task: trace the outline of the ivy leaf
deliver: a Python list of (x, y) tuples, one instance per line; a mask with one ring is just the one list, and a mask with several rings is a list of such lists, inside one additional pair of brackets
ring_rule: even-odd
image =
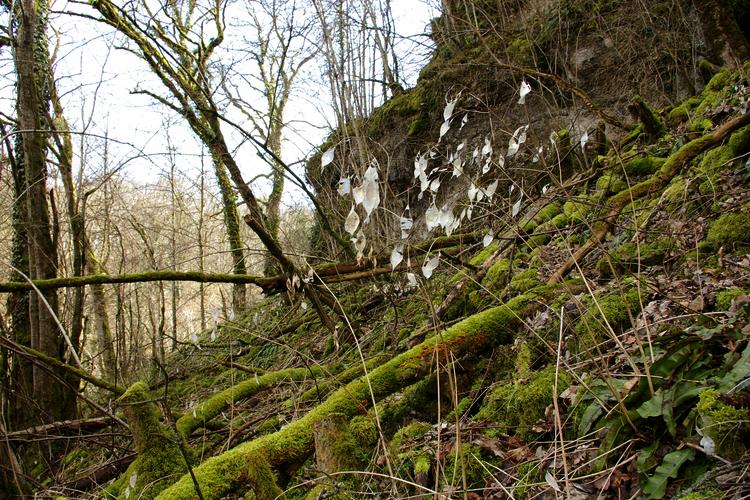
[(677, 477), (678, 472), (680, 468), (685, 462), (693, 459), (695, 455), (695, 450), (688, 448), (674, 451), (665, 456), (662, 462), (656, 469), (653, 475), (649, 477), (647, 482), (643, 487), (643, 492), (646, 498), (651, 499), (660, 499), (664, 497), (669, 479)]
[(735, 363), (733, 367), (719, 382), (719, 390), (724, 393), (726, 393), (737, 390), (741, 390), (749, 384), (750, 384), (750, 343), (745, 348), (739, 360)]
[(321, 157), (321, 171), (334, 160), (334, 152), (335, 148), (332, 147), (324, 152)]

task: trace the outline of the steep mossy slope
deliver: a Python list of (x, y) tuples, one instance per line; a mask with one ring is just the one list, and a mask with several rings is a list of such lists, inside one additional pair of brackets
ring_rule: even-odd
[[(474, 210), (449, 240), (423, 229), (418, 244), (381, 233), (382, 255), (356, 263), (316, 267), (346, 314), (336, 316), (336, 335), (332, 335), (299, 297), (267, 297), (245, 314), (173, 353), (163, 376), (151, 381), (150, 395), (164, 400), (176, 417), (158, 425), (158, 439), (171, 438), (169, 446), (139, 446), (132, 468), (109, 486), (109, 494), (128, 498), (135, 490), (144, 498), (236, 498), (342, 498), (432, 496), (451, 498), (731, 498), (747, 496), (750, 422), (750, 61), (741, 67), (718, 69), (701, 91), (686, 93), (683, 99), (634, 99), (635, 93), (618, 102), (634, 105), (634, 123), (626, 132), (599, 127), (563, 130), (550, 118), (555, 135), (531, 134), (516, 156), (506, 153), (507, 138), (489, 141), (495, 151), (488, 171), (469, 181), (448, 171), (436, 198), (453, 200), (452, 211)], [(396, 130), (424, 148), (436, 134), (413, 120), (423, 115), (430, 125), (445, 105), (444, 88), (431, 97), (420, 87), (399, 96), (378, 111), (371, 133), (384, 123), (408, 122), (410, 130)], [(154, 408), (142, 383), (119, 403), (144, 407), (144, 414), (126, 410), (131, 429), (154, 428)], [(524, 64), (539, 60), (544, 38), (528, 42), (502, 38)], [(138, 465), (170, 454), (156, 487), (142, 487)], [(485, 141), (485, 130), (452, 130), (439, 147), (455, 151), (462, 141)], [(619, 2), (560, 2), (557, 8), (588, 6), (602, 20), (623, 8)], [(514, 128), (529, 122), (515, 95), (504, 103)], [(497, 195), (476, 199), (466, 185), (486, 188), (496, 179)], [(393, 271), (388, 264), (392, 249), (402, 244), (403, 259)], [(472, 39), (454, 41), (452, 56), (471, 50)], [(429, 279), (423, 267), (437, 254), (441, 246), (439, 264)], [(499, 149), (509, 162), (497, 163)], [(545, 12), (525, 12), (533, 20)], [(423, 216), (412, 204), (415, 219)]]

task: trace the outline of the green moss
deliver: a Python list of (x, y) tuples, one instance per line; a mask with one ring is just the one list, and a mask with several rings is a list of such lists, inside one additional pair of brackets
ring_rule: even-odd
[(558, 229), (562, 228), (566, 226), (570, 223), (570, 219), (568, 215), (564, 213), (561, 213), (554, 217), (550, 222), (550, 224), (553, 228)]
[(423, 436), (432, 429), (432, 425), (425, 422), (414, 422), (399, 429), (393, 437), (390, 444), (393, 449), (397, 451), (401, 450), (408, 441), (416, 439)]
[(321, 499), (332, 500), (350, 500), (351, 498), (347, 491), (341, 491), (340, 484), (334, 484), (326, 483), (317, 486), (310, 490), (305, 496), (305, 500), (317, 500)]
[(155, 498), (159, 493), (187, 470), (185, 460), (181, 454), (175, 436), (159, 423), (159, 413), (146, 384), (140, 381), (130, 387), (117, 401), (122, 407), (132, 434), (138, 458), (131, 464), (123, 475), (124, 479), (117, 494), (118, 499), (126, 499), (130, 497), (148, 499)]
[(721, 401), (719, 392), (713, 389), (708, 389), (700, 393), (696, 408), (702, 420), (702, 430), (704, 434), (712, 438), (716, 447), (716, 454), (730, 460), (736, 460), (746, 453), (748, 439), (750, 435), (750, 411), (746, 408), (736, 408)]
[(663, 192), (662, 199), (666, 205), (673, 209), (680, 207), (687, 206), (692, 200), (687, 200), (687, 182), (683, 176), (678, 176), (674, 178)]
[(692, 110), (693, 110), (700, 105), (702, 101), (702, 97), (692, 97), (687, 99), (670, 111), (667, 116), (667, 121), (669, 125), (675, 127), (681, 123), (688, 121), (690, 118)]
[(512, 293), (522, 293), (531, 289), (539, 285), (538, 270), (533, 268), (514, 274), (508, 286), (508, 290)]
[(505, 287), (510, 277), (510, 261), (507, 259), (498, 259), (489, 269), (482, 281), (482, 286), (484, 287), (492, 293), (498, 293)]
[(655, 173), (663, 166), (666, 161), (666, 158), (651, 156), (638, 156), (628, 161), (625, 165), (625, 171), (628, 176), (634, 176), (636, 177), (650, 175)]
[(727, 145), (733, 152), (735, 156), (740, 156), (750, 151), (750, 126), (745, 126), (732, 134), (728, 140)]
[(534, 217), (534, 220), (540, 224), (547, 222), (553, 219), (561, 213), (561, 207), (556, 203), (550, 203), (541, 208)]
[(546, 244), (550, 240), (550, 235), (544, 234), (536, 234), (527, 238), (525, 243), (528, 248), (533, 249), (537, 248)]
[(563, 212), (568, 217), (571, 222), (581, 222), (585, 220), (587, 216), (592, 210), (591, 202), (588, 196), (580, 196), (576, 198), (568, 201), (563, 206)]
[(527, 38), (523, 36), (520, 36), (513, 39), (507, 48), (508, 54), (512, 61), (521, 66), (528, 67), (532, 67), (535, 65), (533, 47)]
[(480, 462), (481, 450), (479, 446), (467, 443), (462, 443), (461, 447), (456, 447), (447, 460), (444, 466), (444, 477), (447, 482), (446, 486), (462, 484), (463, 479), (465, 475), (467, 486), (470, 488), (478, 488), (484, 485), (485, 479), (487, 475), (486, 467)]
[(632, 143), (642, 135), (644, 131), (644, 125), (639, 123), (630, 130), (622, 140), (622, 147), (626, 146)]
[(705, 87), (704, 91), (716, 92), (719, 91), (725, 87), (731, 82), (732, 77), (732, 73), (728, 68), (723, 68), (714, 75)]
[(518, 481), (512, 491), (514, 499), (522, 499), (526, 498), (526, 494), (529, 486), (542, 480), (542, 475), (537, 461), (526, 461), (519, 465), (516, 475)]
[(499, 248), (499, 241), (493, 241), (492, 243), (483, 249), (470, 260), (470, 264), (474, 266), (481, 266), (489, 257), (493, 255), (495, 251)]
[(427, 454), (422, 452), (417, 452), (413, 458), (414, 470), (415, 475), (426, 475), (429, 473), (431, 466), (431, 462), (430, 458)]
[[(517, 381), (512, 384), (503, 384), (494, 389), (488, 396), (474, 419), (478, 420), (495, 422), (498, 426), (497, 432), (514, 433), (521, 438), (526, 440), (538, 437), (538, 433), (533, 430), (534, 425), (540, 420), (544, 419), (546, 409), (553, 401), (553, 391), (555, 379), (555, 366), (551, 365), (532, 374), (528, 381)], [(563, 372), (559, 372), (558, 379), (558, 391), (562, 392), (570, 383), (570, 376)]]
[(748, 293), (744, 290), (739, 288), (729, 288), (731, 289), (722, 290), (716, 293), (715, 302), (717, 311), (728, 311), (730, 308), (734, 299), (739, 296)]
[(258, 425), (257, 430), (258, 434), (266, 434), (270, 432), (273, 432), (279, 428), (280, 424), (280, 420), (278, 416), (274, 415), (266, 419)]
[(539, 224), (536, 220), (532, 219), (521, 224), (521, 232), (524, 234), (529, 234), (533, 232), (538, 226)]
[(528, 342), (524, 341), (521, 344), (518, 350), (515, 365), (515, 373), (518, 379), (529, 379), (532, 375), (531, 367), (532, 365), (532, 354)]
[(363, 448), (353, 434), (350, 429), (347, 415), (335, 412), (330, 414), (324, 419), (316, 423), (319, 429), (324, 427), (326, 439), (325, 437), (326, 454), (333, 463), (328, 464), (329, 466), (338, 469), (330, 472), (334, 472), (360, 469), (369, 458), (370, 451), (369, 448)]
[(649, 243), (645, 243), (637, 244), (633, 242), (629, 242), (622, 245), (613, 250), (607, 255), (603, 256), (597, 263), (597, 269), (602, 277), (608, 278), (613, 276), (613, 268), (616, 275), (620, 275), (627, 271), (630, 272), (636, 272), (640, 268), (662, 264), (664, 263), (664, 259), (675, 246), (675, 241), (669, 237), (663, 237)]
[(729, 145), (723, 145), (708, 151), (704, 156), (699, 168), (700, 172), (711, 175), (726, 169), (730, 166), (734, 157), (734, 153), (732, 149)]
[(632, 289), (622, 293), (616, 292), (606, 295), (597, 298), (598, 307), (592, 300), (585, 306), (585, 310), (575, 327), (576, 334), (577, 352), (582, 353), (598, 344), (611, 334), (610, 327), (616, 335), (631, 325), (631, 318), (637, 317), (640, 304), (640, 297), (637, 289)]
[(249, 397), (263, 390), (270, 388), (283, 381), (302, 381), (306, 379), (312, 374), (318, 376), (323, 372), (320, 367), (314, 366), (310, 368), (292, 368), (276, 372), (272, 372), (247, 380), (214, 395), (178, 420), (176, 426), (181, 435), (187, 438), (193, 431), (218, 415), (232, 403)]
[(596, 189), (605, 195), (615, 193), (623, 190), (627, 188), (627, 184), (621, 177), (609, 174), (604, 174), (596, 181)]
[(373, 417), (368, 415), (357, 415), (350, 422), (350, 430), (355, 439), (359, 442), (361, 446), (369, 448), (377, 443), (378, 437), (378, 432), (376, 423)]
[(694, 120), (690, 121), (688, 125), (687, 130), (691, 132), (705, 132), (710, 130), (714, 127), (714, 123), (709, 119), (704, 117), (701, 117)]
[[(235, 491), (244, 483), (247, 465), (246, 457), (258, 453), (265, 455), (272, 466), (303, 461), (312, 452), (313, 442), (312, 428), (315, 422), (334, 412), (352, 416), (360, 414), (373, 398), (378, 400), (424, 378), (434, 366), (434, 353), (449, 349), (458, 358), (474, 353), (483, 352), (496, 345), (511, 342), (521, 323), (521, 319), (531, 300), (539, 300), (539, 293), (531, 293), (515, 298), (502, 305), (487, 310), (465, 319), (407, 351), (393, 358), (369, 373), (369, 383), (362, 378), (353, 381), (335, 392), (301, 418), (287, 425), (279, 431), (242, 444), (216, 457), (210, 458), (194, 469), (195, 474), (205, 498), (210, 499), (219, 498), (231, 491)], [(193, 494), (192, 482), (189, 476), (184, 476), (159, 496), (163, 499), (191, 498)]]
[(728, 249), (734, 249), (736, 246), (750, 244), (750, 214), (744, 213), (729, 213), (723, 215), (713, 222), (709, 229), (706, 241), (711, 244), (716, 249), (723, 246)]
[(717, 489), (707, 488), (692, 492), (685, 495), (679, 496), (677, 500), (704, 500), (719, 499), (724, 497), (723, 492)]

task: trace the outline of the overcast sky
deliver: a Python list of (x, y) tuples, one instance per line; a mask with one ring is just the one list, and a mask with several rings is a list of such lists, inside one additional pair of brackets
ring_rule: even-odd
[[(107, 135), (111, 140), (108, 150), (109, 169), (121, 165), (129, 177), (143, 183), (152, 182), (169, 169), (169, 164), (166, 129), (169, 123), (169, 141), (175, 153), (179, 169), (189, 177), (195, 178), (201, 162), (201, 148), (191, 132), (181, 120), (147, 97), (133, 95), (129, 92), (139, 86), (161, 91), (161, 87), (142, 62), (128, 52), (114, 48), (116, 42), (109, 29), (81, 19), (61, 14), (52, 14), (51, 24), (60, 37), (55, 70), (66, 114), (73, 130), (97, 136)], [(296, 123), (309, 122), (319, 127), (298, 125), (288, 131), (284, 151), (284, 159), (290, 162), (301, 159), (329, 133), (323, 126), (332, 122), (329, 103), (318, 96), (327, 95), (325, 90), (308, 83), (306, 88), (299, 88), (294, 99), (289, 104), (286, 118)], [(430, 43), (423, 35), (436, 11), (424, 0), (396, 0), (392, 5), (397, 32), (402, 37), (397, 46), (404, 60), (400, 64), (408, 87), (415, 84), (419, 69), (425, 61), (426, 48), (421, 44)], [(2, 111), (13, 115), (12, 61), (6, 49), (1, 55), (5, 76), (2, 94)], [(268, 169), (254, 154), (252, 149), (245, 147), (237, 153), (247, 180)], [(102, 143), (95, 140), (86, 146), (85, 161), (91, 171), (100, 170), (104, 162)], [(52, 10), (82, 9), (68, 2), (55, 2)], [(299, 198), (299, 193), (289, 187), (287, 201)], [(315, 65), (308, 65), (308, 71), (315, 71)], [(204, 159), (207, 170), (211, 170), (210, 164)], [(77, 147), (77, 153), (80, 159), (81, 148)], [(263, 191), (263, 186), (253, 186)]]

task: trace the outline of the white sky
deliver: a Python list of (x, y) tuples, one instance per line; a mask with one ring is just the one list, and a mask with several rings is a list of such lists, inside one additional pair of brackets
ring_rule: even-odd
[[(66, 114), (74, 131), (106, 136), (121, 143), (110, 143), (108, 162), (111, 168), (125, 163), (124, 171), (132, 178), (144, 183), (152, 182), (169, 169), (166, 126), (170, 121), (169, 139), (176, 154), (177, 168), (190, 178), (196, 179), (201, 160), (201, 147), (182, 120), (146, 96), (129, 94), (139, 86), (162, 93), (161, 86), (136, 57), (122, 50), (112, 50), (113, 37), (107, 34), (110, 30), (78, 18), (54, 14), (51, 21), (61, 40), (55, 70)], [(429, 20), (438, 14), (425, 0), (395, 0), (392, 6), (397, 33), (405, 37), (411, 37), (423, 44), (429, 40), (416, 36), (427, 32)], [(327, 91), (311, 87), (299, 89), (298, 96), (289, 103), (286, 119), (291, 120), (305, 120), (321, 126), (331, 122)], [(311, 126), (297, 128), (296, 133), (289, 130), (283, 158), (289, 162), (297, 161), (310, 153), (313, 145), (320, 144), (329, 131)], [(401, 65), (408, 87), (414, 84), (426, 50), (403, 41), (397, 45), (404, 58)], [(268, 168), (249, 147), (244, 147), (237, 156), (247, 180)], [(84, 161), (88, 169), (96, 171), (102, 168), (102, 144), (95, 144), (89, 148)], [(4, 112), (12, 114), (12, 88), (6, 78), (2, 107)], [(288, 183), (287, 202), (297, 201), (302, 195)], [(73, 8), (72, 4), (57, 2), (53, 9), (64, 10)], [(8, 74), (10, 55), (3, 52), (2, 59)], [(211, 172), (210, 162), (205, 162), (207, 170)]]

